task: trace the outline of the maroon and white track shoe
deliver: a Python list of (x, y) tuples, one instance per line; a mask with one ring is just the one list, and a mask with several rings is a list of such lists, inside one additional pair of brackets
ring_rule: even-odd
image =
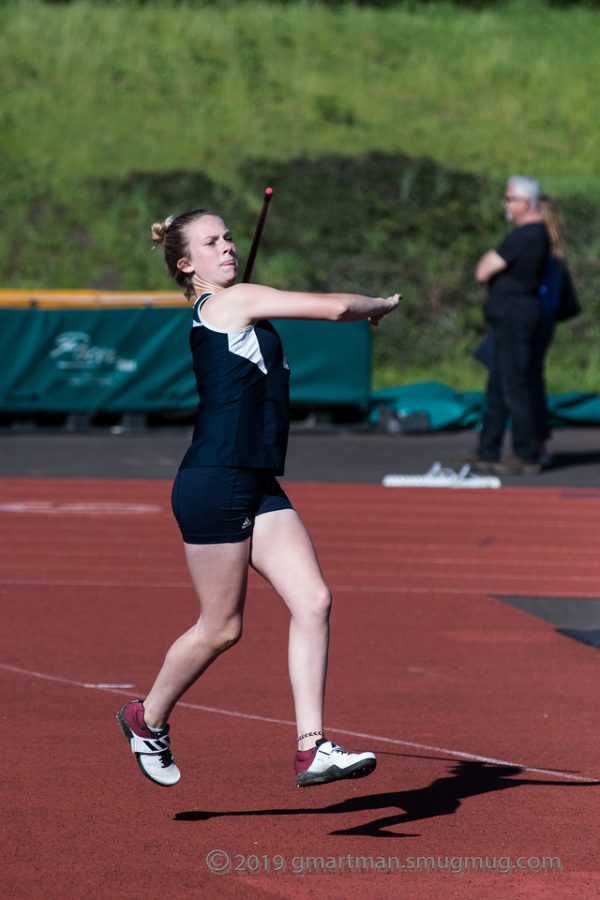
[(136, 757), (139, 768), (146, 777), (157, 784), (168, 787), (177, 784), (181, 776), (180, 772), (174, 761), (170, 748), (169, 724), (159, 731), (150, 729), (145, 723), (143, 704), (141, 700), (133, 700), (121, 707), (117, 713), (118, 722)]
[(356, 753), (349, 753), (334, 742), (323, 739), (318, 742), (314, 751), (298, 753), (295, 761), (296, 782), (299, 787), (304, 787), (343, 779), (364, 777), (373, 772), (376, 766), (376, 757), (372, 752)]

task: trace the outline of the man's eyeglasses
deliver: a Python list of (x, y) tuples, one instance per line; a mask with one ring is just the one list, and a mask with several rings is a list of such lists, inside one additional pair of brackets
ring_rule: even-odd
[(525, 200), (526, 198), (515, 196), (505, 196), (502, 201), (503, 205), (507, 205), (513, 202), (521, 200)]

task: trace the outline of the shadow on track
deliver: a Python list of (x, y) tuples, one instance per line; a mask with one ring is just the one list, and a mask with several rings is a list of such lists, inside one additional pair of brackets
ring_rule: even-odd
[(525, 786), (542, 787), (600, 787), (600, 783), (595, 781), (574, 783), (570, 781), (544, 780), (515, 777), (525, 770), (517, 766), (497, 765), (471, 761), (455, 764), (451, 769), (452, 775), (437, 779), (427, 786), (413, 790), (375, 794), (357, 797), (324, 807), (229, 811), (189, 811), (177, 813), (173, 818), (178, 821), (203, 821), (218, 817), (263, 816), (332, 815), (358, 813), (395, 808), (399, 811), (357, 826), (333, 830), (331, 835), (382, 837), (380, 838), (419, 836), (390, 830), (395, 827), (435, 817), (455, 814), (465, 799), (487, 793)]
[(550, 463), (548, 469), (557, 469), (578, 468), (588, 466), (596, 466), (600, 465), (600, 452), (596, 451), (584, 451), (580, 452), (576, 451), (563, 452), (552, 453)]

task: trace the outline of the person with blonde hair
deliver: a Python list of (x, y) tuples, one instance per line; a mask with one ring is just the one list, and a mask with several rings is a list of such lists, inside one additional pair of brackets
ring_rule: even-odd
[[(173, 510), (183, 538), (187, 564), (200, 606), (199, 618), (170, 646), (158, 675), (144, 699), (133, 700), (121, 707), (116, 716), (144, 775), (158, 785), (174, 786), (181, 778), (170, 747), (168, 718), (179, 699), (217, 658), (241, 638), (249, 566), (262, 575), (278, 593), (290, 612), (288, 664), (297, 725), (297, 747), (294, 764), (298, 787), (371, 774), (377, 761), (373, 752), (347, 752), (326, 736), (323, 719), (331, 597), (308, 532), (277, 479), (284, 470), (289, 425), (288, 396), (289, 369), (279, 337), (269, 318), (326, 320), (336, 322), (367, 320), (375, 325), (398, 306), (399, 294), (383, 298), (344, 293), (312, 293), (278, 290), (258, 284), (237, 283), (238, 258), (231, 232), (219, 214), (199, 208), (152, 225), (152, 239), (163, 248), (168, 270), (192, 304), (190, 343), (199, 397), (198, 413), (191, 444), (182, 461), (172, 491)], [(272, 763), (267, 749), (261, 763), (247, 761), (253, 777), (268, 777)], [(227, 765), (239, 765), (244, 753), (240, 751)], [(261, 664), (267, 663), (269, 650), (265, 644)]]
[(541, 321), (534, 349), (534, 404), (540, 451), (540, 463), (546, 467), (551, 461), (546, 445), (552, 434), (548, 407), (545, 374), (545, 363), (548, 350), (553, 339), (564, 271), (565, 249), (564, 229), (563, 222), (555, 201), (545, 194), (540, 199), (540, 212), (547, 231), (550, 245), (548, 261), (540, 289)]
[(550, 249), (552, 256), (555, 260), (563, 261), (566, 256), (566, 248), (564, 222), (555, 200), (547, 195), (540, 196), (540, 212), (545, 225), (550, 243)]
[(550, 246), (546, 268), (540, 290), (540, 301), (542, 314), (541, 323), (534, 353), (535, 405), (540, 443), (540, 459), (543, 465), (548, 465), (552, 458), (547, 454), (546, 444), (551, 435), (550, 418), (547, 401), (544, 369), (547, 352), (550, 346), (557, 323), (580, 313), (579, 304), (566, 258), (566, 243), (564, 222), (555, 199), (543, 194), (540, 199), (540, 212), (548, 234)]

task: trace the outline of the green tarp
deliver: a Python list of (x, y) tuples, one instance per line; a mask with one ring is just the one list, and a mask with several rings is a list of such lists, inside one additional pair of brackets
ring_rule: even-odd
[[(0, 309), (0, 410), (4, 412), (111, 412), (194, 409), (197, 401), (188, 342), (191, 319), (190, 308), (145, 306), (132, 308), (50, 309), (29, 307)], [(337, 324), (286, 320), (276, 322), (292, 372), (291, 399), (294, 404), (312, 406), (350, 405), (368, 410), (370, 398), (370, 331), (367, 322)]]
[[(163, 307), (150, 305), (122, 308), (0, 308), (0, 410), (4, 412), (111, 412), (177, 410), (193, 410), (197, 404), (188, 341), (190, 322), (190, 307)], [(482, 391), (459, 392), (441, 383), (430, 382), (371, 392), (371, 327), (365, 322), (342, 323), (279, 320), (275, 324), (281, 335), (291, 370), (291, 400), (296, 406), (321, 407), (347, 406), (369, 412), (372, 424), (380, 423), (383, 411), (392, 412), (401, 422), (415, 416), (422, 431), (479, 427), (483, 418), (486, 400)], [(600, 397), (595, 394), (572, 392), (550, 397), (549, 402), (554, 425), (600, 424)]]
[[(485, 410), (485, 393), (478, 391), (459, 392), (441, 383), (429, 382), (372, 392), (371, 423), (378, 424), (382, 419), (382, 411), (391, 410), (396, 414), (401, 428), (403, 419), (414, 418), (427, 423), (421, 430), (431, 430), (473, 428), (481, 424)], [(600, 425), (600, 395), (587, 393), (569, 392), (548, 397), (548, 403), (553, 425)]]

